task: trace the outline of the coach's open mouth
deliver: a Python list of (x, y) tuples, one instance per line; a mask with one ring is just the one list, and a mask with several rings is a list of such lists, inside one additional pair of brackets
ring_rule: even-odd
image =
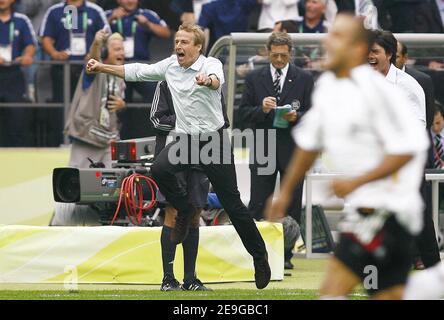
[(378, 63), (379, 62), (375, 59), (369, 59), (368, 62), (372, 67), (376, 67), (376, 66)]

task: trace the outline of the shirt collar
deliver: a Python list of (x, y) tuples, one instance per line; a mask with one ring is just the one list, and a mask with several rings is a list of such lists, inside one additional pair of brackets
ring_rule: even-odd
[(388, 74), (386, 76), (386, 80), (390, 82), (391, 83), (396, 84), (397, 78), (397, 71), (398, 70), (392, 63), (391, 65)]
[[(289, 63), (287, 63), (287, 64), (282, 70), (281, 68), (282, 73), (281, 77), (285, 78), (287, 74), (289, 67)], [(276, 71), (277, 70), (270, 62), (270, 70), (273, 78), (275, 77)]]
[[(433, 140), (437, 134), (430, 128), (430, 130)], [(441, 138), (444, 137), (444, 127), (439, 133), (441, 136)]]
[(191, 69), (195, 71), (200, 71), (204, 63), (205, 59), (205, 57), (201, 54), (197, 60), (188, 68)]

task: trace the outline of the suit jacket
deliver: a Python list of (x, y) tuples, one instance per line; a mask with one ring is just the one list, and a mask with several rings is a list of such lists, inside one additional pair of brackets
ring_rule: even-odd
[(355, 5), (354, 0), (335, 0), (338, 9), (338, 13), (341, 12), (350, 12), (354, 14), (355, 12)]
[[(271, 96), (275, 96), (273, 82), (269, 63), (267, 65), (259, 69), (253, 71), (247, 75), (239, 111), (243, 121), (244, 127), (254, 129), (256, 135), (256, 129), (272, 129), (275, 112), (272, 110), (267, 114), (262, 111), (262, 102), (265, 97)], [(312, 74), (292, 64), (290, 64), (280, 96), (280, 100), (279, 105), (291, 104), (295, 99), (299, 100), (301, 106), (298, 112), (297, 121), (285, 129), (276, 129), (277, 139), (277, 149), (278, 155), (285, 153), (285, 158), (290, 150), (290, 154), (295, 145), (291, 133), (291, 129), (296, 125), (311, 106), (311, 97), (314, 85)], [(268, 144), (268, 136), (266, 131), (265, 138), (265, 152)], [(280, 151), (281, 146), (284, 150)]]
[(444, 33), (444, 27), (442, 19), (437, 5), (435, 0), (424, 0), (418, 8), (417, 12), (415, 16), (415, 32), (420, 33)]
[(427, 128), (430, 128), (433, 122), (434, 112), (434, 104), (435, 98), (434, 91), (434, 87), (432, 79), (430, 76), (423, 72), (419, 71), (413, 67), (409, 66), (406, 66), (405, 71), (410, 75), (420, 84), (424, 91), (426, 100), (426, 120)]

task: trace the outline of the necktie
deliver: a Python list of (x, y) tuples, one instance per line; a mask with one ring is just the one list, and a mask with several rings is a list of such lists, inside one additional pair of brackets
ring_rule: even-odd
[(442, 139), (441, 135), (439, 134), (438, 133), (435, 137), (435, 155), (434, 164), (435, 168), (439, 168), (439, 170), (442, 166), (442, 160), (444, 155), (444, 151), (441, 139)]
[(280, 99), (280, 95), (281, 91), (280, 85), (282, 70), (280, 69), (276, 69), (275, 78), (275, 79), (273, 83), (275, 95), (276, 100), (278, 103)]

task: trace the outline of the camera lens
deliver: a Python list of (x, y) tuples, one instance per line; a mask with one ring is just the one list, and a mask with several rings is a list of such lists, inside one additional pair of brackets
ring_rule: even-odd
[(54, 170), (53, 175), (54, 198), (56, 202), (72, 203), (80, 201), (80, 187), (79, 170), (74, 168), (59, 168)]

